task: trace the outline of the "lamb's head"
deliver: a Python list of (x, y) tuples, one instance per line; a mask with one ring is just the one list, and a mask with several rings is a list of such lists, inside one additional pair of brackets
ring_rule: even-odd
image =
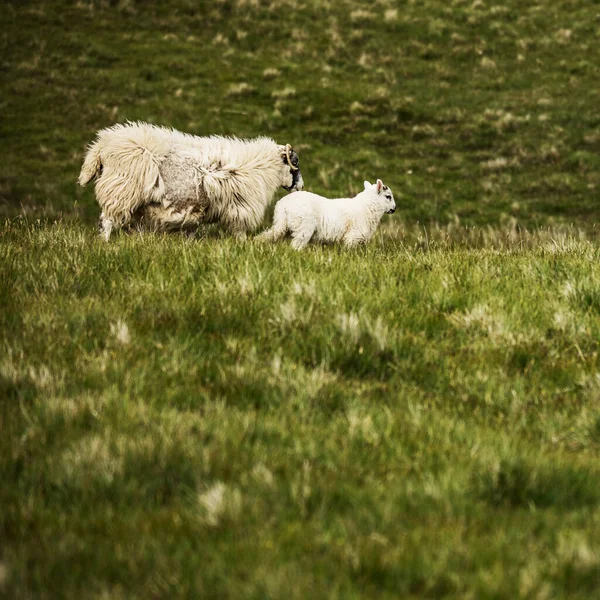
[(297, 154), (292, 148), (290, 144), (289, 144), (279, 146), (282, 163), (282, 187), (289, 191), (299, 191), (303, 189), (304, 185), (303, 178), (299, 166), (299, 159)]
[(372, 197), (374, 197), (379, 206), (383, 209), (385, 213), (390, 214), (394, 213), (396, 209), (395, 201), (391, 189), (387, 186), (378, 178), (376, 183), (372, 184), (367, 181), (364, 182), (365, 193)]

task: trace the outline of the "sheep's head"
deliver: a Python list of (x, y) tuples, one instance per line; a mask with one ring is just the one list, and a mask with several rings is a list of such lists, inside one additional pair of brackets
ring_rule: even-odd
[(396, 206), (394, 198), (391, 189), (387, 186), (378, 178), (377, 181), (374, 185), (367, 181), (364, 182), (365, 191), (369, 192), (377, 197), (378, 200), (382, 205), (387, 214), (391, 214), (395, 212)]
[(286, 144), (285, 146), (279, 146), (283, 167), (283, 178), (282, 187), (289, 191), (299, 191), (303, 189), (304, 185), (303, 178), (299, 166), (299, 159), (297, 154), (292, 148), (290, 144)]

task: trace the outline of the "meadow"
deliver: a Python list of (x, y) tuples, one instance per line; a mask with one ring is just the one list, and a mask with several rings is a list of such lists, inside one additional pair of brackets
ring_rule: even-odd
[[(2, 2), (0, 133), (0, 598), (592, 598), (600, 596), (600, 245), (598, 237), (600, 3), (568, 1), (441, 2), (245, 0), (151, 2), (142, 0)], [(393, 189), (398, 207), (367, 247), (354, 249), (314, 246), (299, 254), (287, 246), (235, 240), (211, 225), (195, 236), (119, 234), (107, 245), (97, 237), (94, 189), (75, 186), (85, 147), (99, 127), (138, 118), (199, 134), (269, 135), (298, 149), (307, 189), (332, 196), (359, 192), (363, 179), (381, 178)]]

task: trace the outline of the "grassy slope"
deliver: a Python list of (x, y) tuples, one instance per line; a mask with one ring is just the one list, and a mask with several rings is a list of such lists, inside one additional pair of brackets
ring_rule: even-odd
[(3, 350), (0, 458), (3, 553), (8, 597), (133, 597), (197, 594), (218, 597), (396, 597), (471, 593), (476, 597), (591, 597), (600, 582), (599, 472), (600, 422), (598, 359), (600, 279), (597, 248), (587, 242), (532, 239), (533, 250), (516, 242), (495, 250), (433, 240), (426, 249), (418, 240), (377, 242), (359, 251), (313, 248), (305, 253), (219, 238), (191, 241), (176, 237), (121, 237), (107, 247), (90, 232), (61, 227), (35, 229), (11, 225), (1, 241)]
[[(98, 242), (91, 227), (70, 222), (51, 226), (6, 221), (0, 231), (0, 593), (12, 598), (285, 597), (593, 597), (600, 586), (600, 385), (598, 363), (600, 284), (598, 244), (548, 231), (531, 235), (494, 227), (512, 218), (527, 226), (572, 221), (591, 232), (598, 213), (598, 4), (569, 2), (414, 2), (397, 7), (390, 2), (171, 2), (122, 1), (2, 3), (0, 215), (95, 220), (93, 190), (74, 187), (85, 145), (96, 129), (116, 121), (141, 118), (199, 133), (270, 134), (299, 148), (308, 189), (333, 195), (355, 191), (364, 177), (381, 177), (392, 186), (401, 208), (366, 249), (312, 248), (303, 254), (231, 240), (211, 230), (205, 239), (119, 236), (108, 246)], [(423, 232), (414, 221), (449, 223)]]

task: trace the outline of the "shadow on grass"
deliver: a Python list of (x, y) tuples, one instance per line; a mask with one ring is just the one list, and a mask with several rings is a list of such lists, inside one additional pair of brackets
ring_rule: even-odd
[(556, 508), (561, 509), (573, 509), (584, 506), (596, 506), (600, 501), (600, 474), (587, 468), (581, 468), (574, 464), (565, 465), (535, 464), (530, 460), (520, 457), (503, 458), (499, 463), (490, 467), (478, 469), (473, 476), (473, 483), (476, 493), (486, 502), (493, 506)]

